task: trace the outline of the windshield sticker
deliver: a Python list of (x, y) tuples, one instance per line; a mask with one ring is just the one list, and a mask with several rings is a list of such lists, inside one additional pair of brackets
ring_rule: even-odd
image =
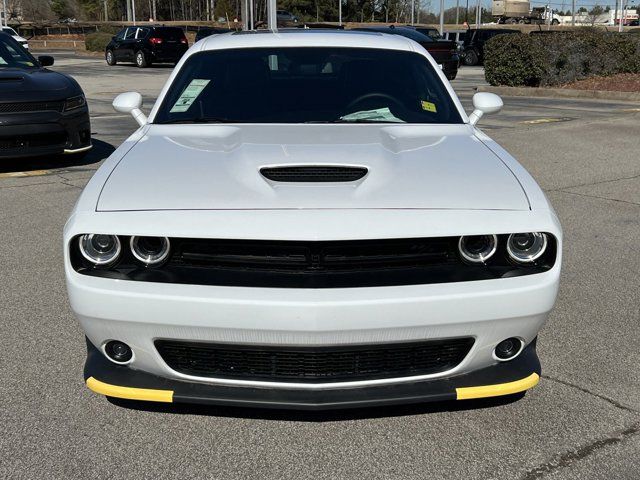
[(434, 103), (426, 101), (421, 101), (420, 103), (423, 110), (429, 112), (436, 113), (437, 111), (436, 105)]
[(369, 121), (392, 122), (404, 123), (404, 121), (394, 116), (391, 112), (388, 107), (378, 109), (363, 111), (356, 112), (342, 116), (339, 120), (348, 121)]
[(188, 86), (187, 86), (173, 106), (170, 111), (171, 113), (182, 112), (186, 112), (204, 89), (209, 84), (210, 80), (206, 79), (193, 79)]

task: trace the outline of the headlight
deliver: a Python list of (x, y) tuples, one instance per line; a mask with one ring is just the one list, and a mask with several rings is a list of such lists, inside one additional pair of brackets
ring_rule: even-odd
[(132, 236), (130, 240), (130, 247), (132, 253), (136, 259), (148, 266), (157, 265), (163, 262), (168, 256), (170, 249), (170, 243), (168, 238), (164, 237), (146, 237)]
[(546, 234), (538, 232), (529, 232), (527, 233), (516, 233), (509, 235), (507, 242), (507, 250), (510, 257), (517, 262), (524, 263), (529, 263), (534, 261), (540, 257), (545, 251), (548, 243)]
[(484, 263), (496, 253), (498, 241), (496, 235), (476, 235), (474, 236), (463, 236), (459, 239), (458, 246), (460, 254), (464, 260), (473, 263)]
[(65, 102), (64, 109), (66, 111), (67, 111), (79, 108), (85, 105), (86, 101), (84, 95), (79, 95), (77, 96), (68, 98)]
[(121, 251), (121, 243), (117, 236), (113, 235), (99, 234), (86, 234), (79, 237), (79, 246), (81, 254), (89, 261), (94, 264), (100, 266), (111, 264), (117, 260)]

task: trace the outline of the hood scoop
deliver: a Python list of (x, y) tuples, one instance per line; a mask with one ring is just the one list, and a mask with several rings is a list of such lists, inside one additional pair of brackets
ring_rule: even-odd
[(301, 166), (266, 167), (260, 168), (260, 173), (266, 178), (274, 182), (353, 182), (361, 179), (368, 173), (368, 169), (364, 167), (344, 166), (316, 165), (303, 165)]

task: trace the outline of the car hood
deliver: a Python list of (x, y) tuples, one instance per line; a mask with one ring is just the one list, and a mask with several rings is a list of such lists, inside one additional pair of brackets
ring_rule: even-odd
[[(400, 126), (359, 125), (259, 125), (225, 126), (203, 125), (152, 125), (117, 165), (104, 185), (97, 204), (98, 211), (174, 210), (345, 209), (432, 209), (529, 210), (529, 202), (519, 182), (501, 160), (474, 135), (472, 127), (465, 125), (443, 126), (404, 125)], [(365, 166), (369, 172), (359, 181), (340, 183), (286, 183), (269, 181), (259, 172), (263, 166), (332, 165)]]
[[(0, 101), (38, 101), (59, 100), (78, 93), (79, 87), (67, 77), (65, 75), (42, 68), (27, 69), (9, 68), (0, 68)], [(34, 94), (37, 95), (34, 99)]]

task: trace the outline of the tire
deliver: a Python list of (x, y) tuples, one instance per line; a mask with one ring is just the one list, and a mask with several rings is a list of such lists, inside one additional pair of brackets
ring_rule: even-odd
[(474, 66), (478, 64), (479, 63), (479, 59), (477, 53), (473, 50), (469, 50), (465, 52), (464, 59), (463, 61), (465, 65), (470, 66)]
[(150, 63), (147, 59), (147, 57), (144, 52), (145, 51), (139, 50), (135, 55), (135, 60), (136, 66), (140, 68), (144, 68), (149, 67)]
[(551, 23), (553, 25), (559, 25), (559, 23), (560, 23), (558, 19), (553, 19)]
[(107, 50), (105, 54), (105, 58), (107, 65), (112, 66), (116, 65), (117, 61), (115, 56), (112, 50)]

